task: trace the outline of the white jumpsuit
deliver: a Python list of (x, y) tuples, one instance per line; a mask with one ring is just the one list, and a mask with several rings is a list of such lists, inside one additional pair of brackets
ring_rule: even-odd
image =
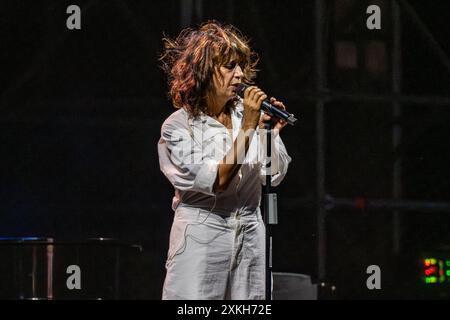
[[(265, 230), (259, 207), (261, 198), (261, 187), (265, 182), (265, 148), (265, 134), (257, 130), (253, 135), (247, 155), (238, 173), (224, 192), (214, 193), (213, 186), (217, 176), (218, 164), (231, 147), (234, 140), (223, 125), (213, 118), (203, 114), (194, 119), (184, 109), (180, 109), (167, 118), (161, 129), (161, 138), (158, 144), (159, 161), (161, 170), (175, 188), (175, 194), (172, 205), (175, 214), (170, 236), (170, 242), (166, 266), (167, 273), (165, 279), (162, 298), (169, 300), (185, 299), (190, 300), (236, 299), (243, 300), (265, 299)], [(290, 158), (280, 137), (276, 134), (272, 142), (271, 173), (273, 186), (278, 185), (286, 174)], [(241, 100), (232, 112), (233, 137), (237, 137), (242, 124), (243, 108)]]

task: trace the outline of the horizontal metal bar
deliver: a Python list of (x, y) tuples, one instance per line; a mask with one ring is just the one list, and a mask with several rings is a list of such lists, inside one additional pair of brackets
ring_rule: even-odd
[(337, 198), (331, 200), (331, 203), (328, 203), (327, 206), (332, 206), (332, 208), (343, 207), (350, 207), (360, 209), (364, 208), (379, 209), (397, 210), (408, 211), (426, 211), (428, 212), (433, 211), (446, 212), (450, 212), (450, 202), (442, 202), (420, 201), (404, 200), (382, 199), (372, 199), (358, 198), (354, 199), (348, 198)]
[(60, 125), (64, 126), (68, 125), (95, 126), (108, 126), (131, 127), (139, 127), (160, 126), (162, 122), (161, 118), (147, 118), (125, 117), (120, 118), (118, 117), (101, 117), (97, 116), (93, 117), (88, 115), (57, 116), (59, 115), (52, 116), (46, 115), (31, 115), (18, 117), (14, 115), (0, 117), (0, 124), (20, 124), (43, 125)]
[[(412, 211), (435, 212), (450, 212), (450, 202), (441, 202), (421, 200), (406, 200), (384, 199), (372, 199), (360, 197), (352, 198), (337, 198), (327, 195), (324, 204), (326, 209), (329, 210), (340, 208), (367, 209), (382, 209), (389, 210)], [(316, 200), (309, 198), (285, 198), (279, 203), (283, 208), (290, 207), (288, 208), (299, 207), (309, 207), (313, 208), (316, 204)]]
[(289, 94), (289, 98), (303, 100), (310, 100), (315, 101), (320, 100), (324, 100), (328, 102), (333, 101), (367, 102), (378, 103), (388, 103), (390, 104), (394, 102), (405, 104), (405, 106), (413, 104), (446, 105), (450, 105), (450, 96), (407, 95), (403, 94), (379, 94), (357, 93), (333, 91), (323, 91), (325, 92), (305, 93), (293, 92)]

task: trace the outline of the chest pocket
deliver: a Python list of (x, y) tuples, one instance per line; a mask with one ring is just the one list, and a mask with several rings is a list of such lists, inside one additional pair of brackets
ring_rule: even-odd
[(219, 161), (221, 161), (228, 152), (232, 145), (232, 141), (230, 136), (227, 131), (224, 127), (207, 124), (207, 120), (195, 120), (189, 119), (189, 123), (190, 133), (193, 140), (198, 150), (201, 150), (203, 160), (208, 159), (213, 159)]

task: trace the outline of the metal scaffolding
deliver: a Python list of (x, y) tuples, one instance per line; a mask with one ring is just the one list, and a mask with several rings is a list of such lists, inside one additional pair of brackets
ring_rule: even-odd
[[(401, 249), (401, 235), (400, 231), (401, 219), (401, 211), (410, 210), (450, 212), (450, 203), (445, 202), (411, 201), (402, 199), (402, 159), (397, 157), (393, 166), (392, 179), (392, 199), (358, 199), (334, 198), (326, 193), (325, 149), (326, 145), (325, 120), (326, 104), (331, 101), (376, 102), (383, 102), (390, 103), (393, 108), (393, 116), (395, 120), (402, 115), (403, 103), (414, 104), (450, 105), (450, 96), (422, 96), (402, 95), (402, 66), (401, 51), (402, 45), (401, 12), (412, 20), (442, 63), (450, 70), (450, 60), (426, 26), (406, 0), (393, 0), (391, 9), (392, 17), (393, 40), (392, 53), (392, 78), (391, 94), (375, 95), (360, 93), (349, 93), (333, 91), (327, 87), (327, 50), (326, 46), (327, 40), (327, 13), (325, 0), (316, 0), (314, 9), (315, 23), (315, 85), (316, 93), (302, 98), (315, 101), (316, 113), (316, 196), (313, 204), (309, 199), (289, 201), (289, 205), (306, 206), (312, 205), (316, 208), (317, 248), (317, 281), (324, 287), (327, 281), (326, 265), (327, 261), (327, 243), (326, 220), (327, 214), (334, 208), (343, 207), (362, 208), (372, 208), (392, 210), (393, 214), (392, 237), (394, 254), (399, 254)], [(393, 124), (392, 139), (392, 146), (395, 150), (401, 144), (402, 136), (402, 126), (397, 122)]]
[[(292, 92), (288, 95), (293, 99), (313, 101), (315, 105), (316, 129), (316, 184), (314, 200), (308, 199), (285, 199), (287, 205), (291, 207), (306, 206), (314, 206), (316, 212), (317, 256), (317, 281), (325, 286), (327, 279), (327, 241), (326, 218), (333, 208), (348, 207), (359, 208), (362, 202), (366, 208), (393, 210), (392, 228), (393, 254), (398, 255), (401, 250), (401, 235), (402, 211), (407, 210), (436, 211), (450, 211), (450, 203), (442, 202), (414, 201), (402, 199), (402, 159), (399, 155), (394, 159), (392, 174), (392, 199), (362, 199), (335, 198), (326, 193), (326, 130), (325, 117), (327, 104), (335, 101), (383, 103), (392, 104), (392, 117), (396, 119), (402, 116), (402, 109), (410, 105), (420, 105), (427, 104), (437, 106), (445, 106), (450, 105), (450, 96), (422, 95), (407, 95), (402, 93), (402, 38), (401, 17), (402, 13), (410, 18), (443, 64), (450, 70), (450, 60), (444, 51), (423, 22), (406, 0), (391, 0), (392, 40), (391, 59), (392, 63), (391, 84), (391, 92), (386, 94), (372, 94), (357, 92), (346, 92), (329, 89), (327, 76), (328, 32), (329, 13), (327, 9), (329, 2), (322, 0), (315, 0), (314, 5), (314, 49), (315, 61), (314, 65), (315, 83), (313, 93), (304, 93)], [(181, 0), (181, 25), (185, 27), (202, 20), (203, 6), (202, 0)], [(402, 143), (402, 125), (395, 120), (392, 131), (392, 147), (395, 151)], [(231, 7), (234, 2), (228, 1)]]

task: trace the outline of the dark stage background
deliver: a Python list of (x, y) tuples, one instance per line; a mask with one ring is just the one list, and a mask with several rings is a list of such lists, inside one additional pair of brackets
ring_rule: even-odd
[[(326, 238), (325, 288), (320, 296), (348, 299), (371, 298), (436, 298), (436, 291), (421, 285), (420, 255), (450, 246), (450, 219), (448, 206), (432, 211), (417, 209), (402, 210), (395, 220), (392, 208), (377, 209), (365, 205), (368, 199), (393, 199), (393, 164), (401, 158), (401, 199), (442, 203), (450, 201), (449, 95), (450, 71), (443, 62), (450, 52), (450, 1), (408, 1), (444, 51), (444, 59), (438, 55), (410, 17), (402, 9), (401, 90), (404, 95), (443, 97), (440, 103), (406, 101), (399, 116), (394, 118), (392, 103), (386, 99), (369, 99), (375, 96), (392, 97), (393, 45), (392, 1), (364, 1), (338, 0), (325, 2), (323, 49), (326, 91), (317, 92), (314, 1), (192, 1), (192, 14), (185, 13), (189, 2), (173, 1), (2, 1), (0, 17), (0, 237), (41, 236), (63, 241), (82, 241), (89, 238), (105, 237), (142, 245), (144, 251), (123, 254), (120, 299), (159, 299), (165, 272), (164, 266), (172, 215), (170, 207), (173, 189), (159, 170), (156, 146), (162, 121), (174, 110), (166, 94), (166, 82), (157, 60), (162, 48), (162, 33), (174, 37), (185, 26), (212, 19), (233, 24), (249, 37), (261, 60), (257, 83), (271, 95), (281, 99), (300, 119), (295, 127), (285, 127), (282, 137), (293, 160), (283, 184), (276, 189), (279, 200), (279, 224), (274, 231), (274, 271), (306, 274), (318, 279), (317, 220), (317, 142), (316, 99), (320, 94), (338, 92), (367, 98), (326, 100), (324, 121), (325, 194), (337, 199), (359, 199), (359, 208), (338, 205), (329, 211), (325, 222)], [(382, 290), (368, 290), (366, 286), (366, 267), (375, 264), (382, 269)], [(382, 11), (382, 30), (368, 30), (366, 9), (369, 4), (378, 4)], [(78, 4), (82, 11), (81, 30), (68, 30), (66, 9), (69, 4)], [(392, 138), (394, 125), (402, 128), (401, 144), (393, 149)], [(395, 221), (399, 222), (397, 232), (400, 237), (397, 248), (393, 239)], [(448, 297), (445, 285), (437, 297)], [(333, 294), (328, 290), (333, 284), (336, 288)]]

